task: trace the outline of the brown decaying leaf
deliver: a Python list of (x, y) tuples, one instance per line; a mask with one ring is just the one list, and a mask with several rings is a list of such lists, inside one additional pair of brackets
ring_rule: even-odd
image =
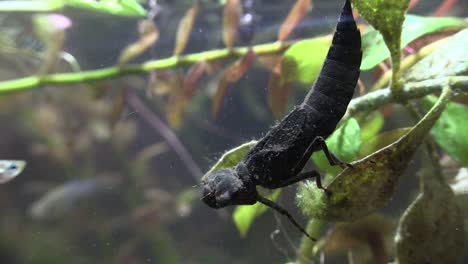
[(457, 2), (457, 0), (444, 0), (443, 2), (437, 9), (434, 13), (434, 16), (444, 16)]
[(409, 6), (408, 7), (408, 11), (410, 11), (418, 4), (419, 0), (410, 0)]
[(176, 42), (174, 50), (174, 54), (175, 56), (179, 56), (184, 50), (188, 41), (197, 13), (198, 13), (199, 7), (198, 1), (194, 1), (193, 5), (192, 6), (186, 13), (179, 23), (177, 32), (176, 37)]
[(224, 74), (225, 77), (228, 82), (235, 82), (239, 80), (246, 72), (251, 66), (255, 59), (255, 54), (252, 49), (249, 49), (247, 53), (245, 54), (237, 61), (232, 65), (228, 67)]
[(361, 80), (359, 77), (357, 85), (359, 89), (359, 95), (361, 96), (365, 94), (367, 90), (365, 85)]
[(290, 84), (282, 81), (280, 73), (273, 71), (270, 77), (268, 87), (268, 100), (270, 108), (274, 116), (278, 118), (282, 116), (285, 112), (287, 107), (287, 103), (291, 89)]
[(384, 105), (382, 111), (383, 116), (386, 117), (391, 116), (389, 115), (393, 112), (393, 108), (394, 108), (392, 104), (386, 104), (388, 105)]
[(294, 29), (298, 24), (305, 16), (311, 7), (311, 0), (297, 0), (295, 4), (290, 11), (288, 15), (281, 26), (279, 31), (278, 34), (278, 39), (279, 41), (283, 41), (287, 39), (287, 38)]
[(116, 124), (120, 119), (125, 108), (126, 102), (126, 88), (120, 89), (118, 96), (117, 94), (113, 103), (112, 109), (110, 117), (110, 125), (111, 129), (114, 129)]
[(142, 54), (152, 45), (158, 40), (159, 36), (159, 31), (155, 24), (150, 20), (145, 19), (140, 21), (138, 25), (138, 30), (140, 35), (139, 39), (135, 42), (126, 47), (121, 53), (118, 60), (118, 65), (121, 66), (125, 64), (129, 61)]
[(282, 116), (285, 112), (287, 107), (287, 102), (290, 94), (291, 88), (290, 84), (283, 81), (281, 77), (282, 73), (282, 57), (279, 57), (275, 66), (271, 70), (271, 75), (269, 80), (268, 89), (268, 100), (270, 108), (274, 116), (278, 118)]
[(224, 96), (226, 92), (228, 85), (228, 83), (225, 78), (221, 78), (218, 83), (218, 86), (215, 94), (213, 98), (212, 105), (212, 114), (213, 118), (216, 118), (218, 116)]
[(215, 118), (218, 114), (225, 94), (227, 90), (228, 85), (239, 80), (246, 72), (250, 68), (253, 63), (255, 58), (255, 54), (251, 48), (247, 53), (234, 63), (229, 66), (224, 72), (223, 75), (219, 81), (217, 90), (213, 98), (212, 109), (212, 114)]
[(152, 95), (168, 95), (171, 90), (171, 81), (173, 77), (173, 72), (168, 70), (157, 70), (159, 71), (154, 71), (150, 73), (149, 84), (148, 83), (149, 88), (148, 88)]
[(160, 95), (167, 95), (168, 99), (166, 107), (166, 118), (169, 125), (173, 128), (179, 128), (182, 123), (183, 118), (186, 108), (196, 91), (200, 80), (206, 68), (207, 63), (205, 61), (201, 61), (190, 68), (185, 76), (183, 71), (179, 69), (175, 71), (158, 71), (154, 82), (151, 86), (152, 93)]
[(227, 0), (224, 8), (223, 19), (223, 37), (224, 43), (228, 49), (231, 49), (234, 45), (236, 39), (239, 26), (240, 17), (241, 13), (241, 6), (239, 0)]
[(352, 250), (354, 259), (361, 261), (356, 261), (356, 263), (369, 263), (373, 254), (374, 259), (372, 263), (387, 263), (387, 253), (391, 251), (391, 241), (393, 237), (394, 230), (396, 225), (390, 218), (377, 214), (373, 214), (350, 223), (339, 223), (329, 230), (326, 236), (318, 242), (313, 251), (322, 251), (327, 255), (332, 254), (338, 251), (347, 250)]
[(192, 98), (197, 88), (198, 88), (199, 82), (204, 73), (206, 68), (207, 68), (207, 64), (206, 61), (202, 61), (192, 66), (188, 71), (184, 79), (183, 84), (185, 97), (190, 98)]
[(168, 100), (166, 108), (166, 117), (169, 125), (173, 128), (179, 128), (182, 123), (182, 118), (185, 111), (186, 106), (188, 102), (184, 95), (183, 86), (183, 75), (182, 71), (177, 71), (173, 76), (171, 80), (170, 87), (170, 91)]
[[(258, 56), (258, 60), (260, 63), (262, 65), (267, 69), (272, 72), (277, 68), (278, 64), (280, 64), (282, 57), (278, 55), (267, 55), (259, 57)], [(279, 72), (278, 73), (279, 75)]]
[(214, 60), (210, 61), (207, 61), (206, 64), (207, 64), (206, 71), (208, 75), (211, 75), (216, 73), (220, 71), (224, 64), (223, 64), (222, 60)]

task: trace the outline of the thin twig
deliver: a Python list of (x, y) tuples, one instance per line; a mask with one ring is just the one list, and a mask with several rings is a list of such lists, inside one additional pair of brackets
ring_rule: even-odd
[(145, 105), (141, 100), (133, 91), (129, 90), (128, 95), (128, 103), (154, 130), (158, 131), (161, 136), (166, 140), (169, 145), (176, 153), (198, 183), (203, 174), (201, 170), (176, 135), (161, 119), (145, 106)]

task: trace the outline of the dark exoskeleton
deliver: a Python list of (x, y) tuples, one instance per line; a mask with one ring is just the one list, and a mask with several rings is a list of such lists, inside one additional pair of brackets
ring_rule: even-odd
[(202, 177), (203, 193), (202, 200), (209, 206), (213, 208), (220, 208), (231, 205), (249, 205), (260, 202), (276, 210), (289, 218), (292, 223), (306, 235), (312, 239), (287, 211), (275, 203), (259, 195), (256, 189), (257, 185), (270, 189), (281, 188), (306, 179), (315, 178), (318, 187), (329, 193), (321, 184), (320, 177), (317, 171), (301, 172), (313, 152), (323, 150), (331, 165), (347, 166), (332, 155), (328, 150), (324, 140), (332, 133), (343, 116), (352, 97), (359, 77), (362, 54), (361, 49), (361, 36), (352, 15), (350, 0), (346, 0), (333, 37), (332, 43), (321, 71), (311, 90), (307, 95), (303, 103), (299, 105), (274, 127), (252, 148), (241, 162), (233, 168), (220, 170)]

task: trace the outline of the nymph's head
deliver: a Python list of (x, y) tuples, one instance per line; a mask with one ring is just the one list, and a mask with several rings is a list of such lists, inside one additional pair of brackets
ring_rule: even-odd
[(257, 193), (254, 185), (249, 182), (243, 182), (238, 176), (236, 170), (232, 169), (224, 169), (205, 175), (202, 179), (202, 200), (209, 206), (213, 208), (220, 208), (231, 205), (247, 205), (254, 204), (257, 200)]

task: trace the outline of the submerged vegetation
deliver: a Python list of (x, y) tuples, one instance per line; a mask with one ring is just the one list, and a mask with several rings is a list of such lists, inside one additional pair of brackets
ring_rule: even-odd
[[(285, 6), (284, 1), (237, 0), (215, 1), (119, 1), (49, 0), (45, 1), (0, 1), (0, 118), (1, 124), (0, 157), (0, 263), (220, 263), (285, 262), (310, 263), (325, 258), (325, 263), (441, 263), (457, 263), (467, 259), (465, 250), (468, 183), (468, 139), (463, 133), (468, 130), (468, 23), (462, 18), (445, 16), (464, 3), (446, 0), (428, 16), (408, 14), (423, 4), (413, 0), (352, 0), (362, 37), (363, 57), (358, 90), (338, 128), (326, 141), (330, 151), (353, 168), (331, 167), (322, 152), (313, 153), (310, 162), (324, 175), (324, 185), (333, 193), (329, 198), (311, 182), (299, 183), (297, 190), (290, 188), (265, 193), (266, 197), (295, 209), (292, 199), (308, 221), (307, 232), (320, 240), (315, 243), (282, 226), (281, 218), (259, 217), (268, 211), (263, 205), (237, 206), (229, 222), (224, 210), (218, 214), (201, 204), (199, 185), (202, 174), (235, 166), (269, 127), (302, 99), (317, 76), (331, 42), (333, 23), (318, 22), (325, 1), (300, 0), (288, 2), (285, 10), (271, 11), (273, 5)], [(327, 12), (335, 19), (343, 1), (339, 0)]]

